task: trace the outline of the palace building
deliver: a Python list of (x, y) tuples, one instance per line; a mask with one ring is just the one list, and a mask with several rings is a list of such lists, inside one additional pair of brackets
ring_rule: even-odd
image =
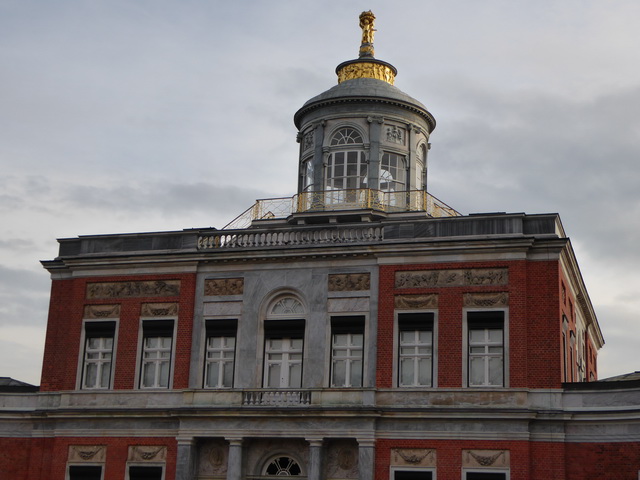
[(299, 145), (297, 193), (292, 198), (260, 200), (226, 227), (163, 232), (84, 236), (59, 240), (59, 256), (42, 264), (51, 274), (52, 288), (40, 389), (0, 387), (0, 478), (15, 480), (253, 480), (289, 475), (311, 480), (522, 480), (637, 479), (640, 468), (640, 376), (598, 381), (597, 356), (604, 340), (570, 242), (557, 214), (492, 213), (464, 215), (428, 193), (428, 155), (435, 119), (423, 104), (395, 87), (396, 68), (373, 55), (374, 14), (365, 11), (360, 17), (362, 40), (358, 58), (337, 65), (338, 84), (307, 101), (294, 115)]

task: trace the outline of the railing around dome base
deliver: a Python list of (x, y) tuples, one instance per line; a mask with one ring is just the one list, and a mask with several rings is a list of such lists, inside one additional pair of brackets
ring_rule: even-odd
[(294, 213), (313, 212), (332, 212), (352, 210), (374, 210), (388, 213), (395, 212), (425, 212), (428, 216), (436, 218), (461, 216), (461, 214), (426, 191), (420, 190), (389, 192), (371, 189), (351, 189), (347, 190), (329, 190), (317, 192), (303, 192), (291, 197), (287, 197), (257, 200), (255, 204), (229, 223), (222, 229), (241, 229), (249, 227), (254, 220), (283, 219)]

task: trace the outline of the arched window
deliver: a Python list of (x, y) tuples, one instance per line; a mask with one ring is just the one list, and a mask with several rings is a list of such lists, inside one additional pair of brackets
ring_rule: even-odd
[[(330, 143), (331, 149), (327, 164), (325, 190), (346, 190), (366, 188), (367, 180), (367, 167), (364, 152), (363, 139), (359, 132), (352, 128), (346, 127), (338, 130), (332, 135)], [(340, 201), (342, 197), (338, 196), (336, 201)]]
[(303, 352), (305, 325), (305, 309), (302, 303), (292, 295), (285, 295), (275, 299), (269, 306), (267, 310), (267, 317), (264, 324), (265, 343), (264, 350), (264, 368), (263, 385), (268, 388), (300, 388), (302, 383)]
[(303, 163), (303, 192), (312, 192), (314, 189), (314, 171), (313, 158), (308, 158)]
[(279, 456), (269, 461), (264, 468), (263, 475), (268, 476), (302, 476), (302, 469), (296, 460), (287, 456)]

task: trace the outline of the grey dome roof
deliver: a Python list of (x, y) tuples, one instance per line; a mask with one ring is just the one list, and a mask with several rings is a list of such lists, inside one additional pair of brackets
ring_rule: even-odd
[(394, 104), (407, 109), (424, 117), (430, 126), (430, 132), (435, 128), (435, 120), (423, 104), (394, 86), (384, 81), (371, 78), (357, 78), (344, 81), (307, 101), (294, 115), (294, 122), (299, 129), (302, 117), (312, 110), (331, 104), (357, 101), (376, 102)]

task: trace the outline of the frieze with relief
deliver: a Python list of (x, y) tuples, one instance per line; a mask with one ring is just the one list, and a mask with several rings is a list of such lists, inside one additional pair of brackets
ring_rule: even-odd
[(417, 309), (436, 308), (438, 307), (438, 294), (430, 294), (428, 295), (396, 295), (394, 299), (394, 305), (396, 309), (413, 310)]
[(359, 274), (333, 274), (328, 276), (328, 291), (363, 291), (370, 290), (370, 273), (361, 273)]
[(244, 283), (244, 278), (227, 278), (225, 279), (209, 279), (205, 280), (204, 296), (243, 295)]
[(394, 448), (391, 453), (391, 465), (396, 466), (428, 467), (436, 467), (436, 449), (422, 449), (414, 448), (416, 449)]
[(153, 317), (172, 316), (176, 316), (178, 313), (178, 303), (146, 303), (141, 305), (141, 317)]
[(148, 446), (129, 446), (127, 461), (133, 462), (131, 461), (139, 462), (163, 462), (166, 460), (167, 448), (166, 446)]
[(509, 450), (463, 450), (462, 455), (462, 464), (463, 468), (476, 468), (480, 467), (489, 468), (506, 468), (510, 466), (510, 454)]
[(114, 305), (85, 305), (84, 312), (84, 319), (89, 319), (119, 318), (120, 314), (120, 304)]
[(395, 279), (395, 288), (424, 288), (447, 287), (472, 286), (493, 285), (504, 285), (508, 284), (508, 268), (499, 268), (497, 269), (466, 269), (436, 270), (404, 271), (396, 272)]
[(405, 136), (404, 134), (404, 130), (394, 125), (386, 126), (386, 141), (389, 143), (404, 144), (404, 140)]
[(337, 440), (331, 442), (327, 447), (326, 478), (353, 479), (357, 479), (359, 475), (358, 460), (358, 448), (356, 443), (348, 440), (341, 441)]
[(139, 281), (117, 282), (109, 282), (91, 283), (87, 284), (86, 295), (87, 299), (114, 298), (149, 297), (161, 296), (163, 297), (178, 296), (180, 293), (180, 280), (171, 280), (159, 281)]
[(490, 307), (507, 307), (509, 304), (509, 294), (506, 292), (500, 292), (496, 293), (466, 293), (463, 297), (463, 305), (466, 307), (481, 307), (485, 308)]
[(105, 461), (106, 453), (106, 446), (102, 445), (70, 445), (68, 452), (68, 462), (91, 462), (96, 463)]
[(213, 476), (218, 475), (224, 478), (227, 474), (228, 452), (228, 445), (223, 441), (208, 441), (200, 445), (198, 457), (198, 472), (200, 476), (213, 475)]

